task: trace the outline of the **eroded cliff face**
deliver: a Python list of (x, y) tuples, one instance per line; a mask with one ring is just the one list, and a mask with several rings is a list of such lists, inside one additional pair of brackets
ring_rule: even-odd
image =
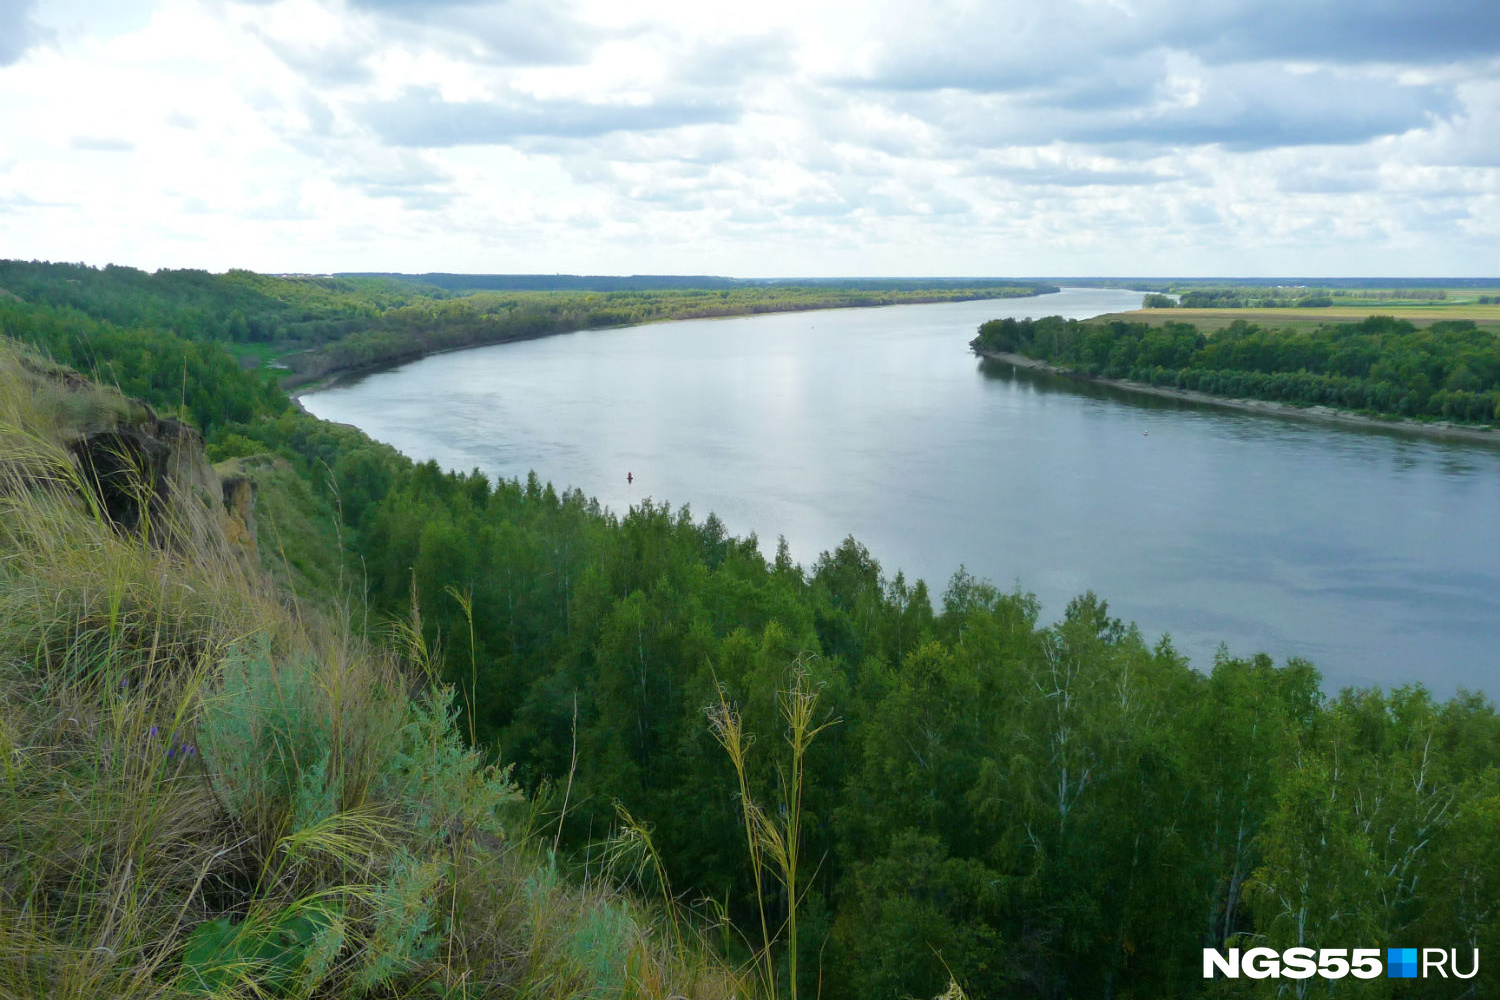
[[(25, 478), (80, 493), (90, 509), (120, 532), (140, 537), (154, 545), (184, 553), (224, 552), (253, 574), (261, 571), (256, 541), (255, 484), (243, 475), (221, 479), (208, 460), (201, 432), (178, 419), (158, 415), (150, 406), (95, 383), (75, 371), (26, 354), (0, 355), (1, 388), (9, 396), (6, 420), (54, 443), (72, 465), (72, 475), (39, 472)], [(40, 470), (50, 463), (38, 454), (32, 463)], [(60, 465), (60, 455), (51, 464)]]
[(196, 525), (184, 522), (182, 504), (197, 504), (209, 509), (219, 498), (219, 482), (206, 461), (202, 438), (197, 431), (178, 420), (159, 417), (147, 406), (144, 414), (135, 420), (117, 421), (113, 427), (80, 429), (67, 444), (87, 485), (92, 488), (105, 516), (121, 531), (137, 533), (164, 543), (179, 541), (178, 535)]
[(222, 528), (226, 540), (247, 568), (253, 571), (260, 567), (257, 533), (256, 506), (258, 484), (245, 474), (230, 474), (221, 478), (221, 490), (223, 511)]

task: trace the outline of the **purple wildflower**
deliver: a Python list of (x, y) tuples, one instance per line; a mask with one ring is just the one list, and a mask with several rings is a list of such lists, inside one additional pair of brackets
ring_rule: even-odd
[(149, 728), (149, 736), (152, 738), (156, 738), (158, 735), (158, 727), (154, 725)]

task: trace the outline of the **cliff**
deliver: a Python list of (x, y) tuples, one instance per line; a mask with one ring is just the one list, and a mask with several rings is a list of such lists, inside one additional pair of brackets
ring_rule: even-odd
[(54, 487), (72, 488), (93, 512), (119, 531), (178, 554), (226, 548), (246, 571), (258, 572), (255, 482), (240, 473), (221, 478), (207, 459), (202, 433), (179, 419), (159, 415), (151, 406), (99, 385), (72, 370), (26, 354), (16, 354), (6, 366), (6, 391), (31, 417), (14, 423), (18, 430), (27, 424), (67, 456), (71, 473), (55, 477)]

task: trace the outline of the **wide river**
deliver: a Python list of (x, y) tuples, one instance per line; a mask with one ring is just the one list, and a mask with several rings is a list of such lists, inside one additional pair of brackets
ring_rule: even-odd
[(586, 492), (618, 512), (647, 497), (719, 516), (734, 534), (757, 533), (768, 555), (782, 534), (804, 566), (851, 534), (869, 547), (887, 573), (926, 578), (937, 597), (958, 565), (1007, 589), (1016, 584), (1040, 596), (1045, 618), (1059, 618), (1069, 597), (1091, 588), (1153, 640), (1163, 632), (1205, 670), (1221, 641), (1236, 655), (1303, 656), (1323, 670), (1326, 688), (1421, 681), (1442, 697), (1462, 686), (1500, 697), (1500, 450), (1138, 396), (980, 361), (966, 347), (981, 321), (1003, 316), (1087, 316), (1139, 306), (1141, 294), (1118, 290), (1066, 289), (1044, 297), (696, 320), (572, 334), (437, 355), (303, 396), (306, 409), (323, 418), (353, 424), (415, 458), (506, 477), (539, 476)]

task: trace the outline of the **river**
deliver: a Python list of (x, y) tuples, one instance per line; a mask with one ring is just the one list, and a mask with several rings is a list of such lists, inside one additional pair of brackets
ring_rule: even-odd
[(1139, 292), (1066, 288), (1046, 297), (694, 320), (574, 334), (442, 354), (347, 381), (302, 397), (310, 413), (357, 426), (418, 460), (523, 479), (530, 469), (561, 486), (576, 486), (618, 512), (646, 497), (717, 514), (734, 534), (757, 533), (768, 555), (781, 534), (804, 566), (851, 533), (869, 548), (887, 573), (926, 578), (937, 596), (960, 563), (975, 575), (1037, 593), (1047, 620), (1060, 616), (1069, 597), (1091, 588), (1154, 641), (1163, 632), (1205, 671), (1222, 641), (1234, 655), (1303, 656), (1318, 665), (1331, 692), (1347, 685), (1425, 683), (1441, 697), (1463, 687), (1500, 697), (1500, 452), (1492, 448), (1144, 397), (979, 360), (966, 347), (981, 321), (1003, 316), (1089, 316), (1139, 306)]

